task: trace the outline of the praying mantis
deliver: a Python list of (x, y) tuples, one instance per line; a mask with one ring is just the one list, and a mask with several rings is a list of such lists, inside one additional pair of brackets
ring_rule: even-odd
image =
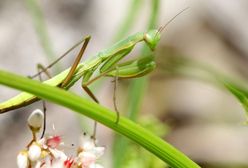
[[(77, 81), (82, 77), (82, 87), (96, 103), (100, 103), (97, 99), (87, 86), (97, 79), (102, 76), (109, 76), (121, 78), (133, 78), (143, 76), (152, 71), (155, 67), (155, 63), (152, 57), (144, 57), (122, 63), (117, 63), (122, 59), (128, 54), (129, 54), (137, 43), (144, 41), (151, 50), (154, 50), (158, 43), (160, 39), (160, 32), (157, 30), (151, 30), (145, 33), (137, 33), (125, 39), (118, 42), (108, 49), (104, 50), (100, 52), (94, 57), (80, 64), (79, 63), (87, 46), (91, 36), (86, 37), (83, 41), (83, 45), (72, 67), (64, 71), (49, 80), (42, 82), (52, 86), (62, 87), (60, 88), (68, 89)], [(18, 95), (0, 104), (0, 113), (2, 113), (22, 107), (30, 104), (40, 99), (38, 99), (36, 96), (23, 92)], [(92, 77), (94, 73), (99, 68), (99, 75), (93, 78)], [(96, 121), (95, 123), (93, 137), (95, 137), (96, 127)], [(117, 118), (116, 123), (118, 123), (119, 118), (119, 114), (116, 109), (117, 114)], [(41, 71), (32, 77), (38, 76), (42, 71)], [(43, 71), (46, 72), (47, 68), (43, 68)], [(44, 135), (44, 131), (42, 135)], [(45, 127), (45, 121), (44, 124)]]
[[(150, 49), (154, 50), (158, 43), (160, 39), (160, 34), (159, 30), (151, 30), (145, 33), (137, 33), (125, 39), (118, 42), (108, 49), (104, 50), (100, 52), (94, 57), (80, 64), (79, 63), (88, 44), (90, 40), (90, 36), (86, 37), (83, 41), (83, 45), (72, 67), (64, 71), (49, 80), (42, 82), (52, 86), (62, 87), (60, 88), (68, 89), (77, 81), (82, 77), (82, 87), (95, 102), (100, 103), (88, 87), (94, 81), (102, 76), (110, 76), (120, 78), (133, 78), (143, 76), (152, 71), (155, 67), (155, 63), (152, 56), (144, 57), (122, 63), (119, 63), (119, 61), (129, 54), (137, 43), (144, 41)], [(30, 104), (40, 99), (35, 96), (24, 92), (0, 104), (0, 113), (2, 113), (22, 107)], [(117, 113), (116, 124), (119, 120), (119, 113), (115, 104), (115, 109)], [(38, 76), (42, 71), (46, 72), (47, 68), (43, 68), (40, 72), (32, 77)], [(94, 125), (93, 138), (96, 134), (96, 121)], [(96, 77), (92, 78), (93, 74), (98, 70), (99, 73)], [(45, 129), (44, 130), (41, 137), (43, 137)], [(45, 126), (45, 119), (44, 121), (44, 128)]]
[[(166, 23), (166, 25), (157, 30), (157, 29), (150, 30), (146, 32), (140, 32), (130, 36), (125, 39), (118, 42), (109, 48), (104, 50), (82, 63), (80, 61), (89, 42), (91, 37), (89, 35), (70, 49), (67, 52), (54, 62), (45, 68), (41, 68), (40, 72), (31, 77), (35, 77), (39, 75), (43, 72), (46, 73), (49, 68), (61, 59), (68, 53), (77, 46), (83, 43), (80, 51), (72, 67), (65, 70), (54, 77), (43, 82), (45, 84), (65, 89), (69, 89), (77, 81), (82, 78), (82, 87), (95, 102), (100, 103), (88, 87), (94, 81), (103, 76), (108, 76), (118, 78), (135, 78), (143, 76), (147, 74), (153, 70), (156, 65), (154, 60), (152, 56), (141, 57), (133, 60), (127, 61), (123, 63), (119, 63), (122, 59), (128, 55), (138, 43), (143, 42), (153, 51), (157, 46), (160, 40), (161, 33), (166, 26), (176, 17), (187, 9), (187, 8), (179, 13)], [(23, 107), (28, 105), (34, 102), (39, 100), (39, 98), (26, 92), (23, 92), (18, 95), (4, 102), (0, 103), (0, 113), (4, 113), (8, 111)], [(116, 124), (119, 120), (119, 114), (117, 109), (115, 107), (117, 114)], [(98, 73), (96, 77), (94, 73)]]
[[(118, 64), (118, 62), (131, 52), (135, 45), (143, 40), (151, 50), (154, 50), (158, 43), (160, 39), (160, 32), (157, 30), (151, 30), (145, 33), (137, 33), (125, 39), (118, 42), (108, 49), (104, 50), (100, 52), (94, 57), (84, 62), (79, 64), (81, 58), (87, 46), (91, 36), (86, 37), (83, 41), (85, 41), (72, 67), (67, 69), (54, 77), (50, 79), (43, 82), (44, 83), (53, 86), (62, 87), (60, 88), (68, 89), (77, 81), (82, 77), (82, 87), (87, 90), (88, 88), (87, 86), (93, 82), (93, 81), (102, 76), (110, 76), (114, 77), (117, 76), (120, 78), (133, 78), (143, 76), (151, 71), (155, 68), (155, 64), (154, 60), (150, 57), (139, 58), (134, 60), (128, 61), (124, 63)], [(2, 113), (22, 107), (30, 104), (38, 100), (39, 100), (36, 96), (23, 92), (18, 95), (0, 104), (0, 113)], [(90, 80), (93, 74), (99, 67), (100, 75)], [(89, 96), (93, 97), (92, 95)]]

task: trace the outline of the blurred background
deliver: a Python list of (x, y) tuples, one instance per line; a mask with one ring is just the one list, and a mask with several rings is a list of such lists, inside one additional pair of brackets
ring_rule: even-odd
[[(161, 40), (154, 54), (158, 66), (148, 77), (136, 80), (132, 79), (118, 81), (117, 102), (122, 114), (141, 124), (176, 147), (204, 168), (243, 168), (248, 167), (248, 129), (245, 123), (247, 118), (244, 110), (238, 100), (223, 87), (213, 82), (205, 72), (206, 68), (227, 75), (232, 79), (246, 81), (248, 76), (247, 66), (248, 62), (248, 36), (247, 29), (248, 2), (244, 0), (229, 1), (219, 0), (200, 1), (186, 0), (130, 0), (126, 1), (114, 0), (91, 1), (83, 0), (69, 0), (37, 1), (33, 0), (17, 1), (0, 0), (0, 68), (9, 71), (26, 76), (36, 74), (36, 63), (47, 65), (58, 57), (86, 35), (91, 35), (92, 37), (83, 59), (91, 57), (101, 50), (107, 48), (117, 41), (134, 33), (146, 31), (150, 28), (158, 28), (164, 25), (170, 19), (186, 7), (191, 7), (179, 16), (163, 30)], [(167, 167), (164, 163), (135, 144), (116, 134), (111, 130), (99, 124), (97, 136), (100, 145), (106, 146), (107, 150), (105, 156), (99, 161), (106, 167), (153, 167), (158, 168)], [(35, 108), (42, 108), (41, 101), (25, 107), (0, 115), (0, 159), (1, 167), (16, 167), (16, 156), (19, 151), (24, 148), (31, 138), (26, 122), (28, 116)], [(83, 131), (92, 134), (93, 121), (54, 104), (47, 102), (47, 133), (61, 135), (66, 145), (66, 150), (73, 152), (76, 147), (70, 144), (77, 144), (80, 135)], [(103, 78), (91, 87), (103, 105), (113, 109), (113, 84), (109, 78)], [(72, 52), (50, 71), (53, 75), (71, 66), (79, 49)], [(0, 86), (0, 101), (6, 100), (20, 92)], [(139, 44), (128, 58), (142, 55), (143, 44)], [(87, 96), (83, 93), (79, 82), (70, 90), (80, 95)], [(55, 130), (51, 129), (54, 124)]]

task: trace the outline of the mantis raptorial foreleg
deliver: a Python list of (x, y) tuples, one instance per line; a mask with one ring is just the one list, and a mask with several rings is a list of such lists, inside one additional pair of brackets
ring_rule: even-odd
[[(93, 93), (88, 87), (88, 86), (96, 80), (103, 76), (106, 76), (107, 73), (112, 70), (112, 69), (117, 67), (116, 64), (124, 57), (133, 49), (133, 45), (129, 46), (127, 45), (128, 47), (122, 49), (118, 52), (109, 57), (105, 60), (101, 62), (100, 62), (92, 69), (87, 72), (84, 76), (82, 82), (82, 87), (88, 94), (96, 103), (99, 103), (98, 99), (96, 97)], [(117, 117), (116, 122), (118, 125), (119, 117), (119, 111), (116, 104), (116, 98), (115, 94), (116, 86), (114, 88), (113, 102), (114, 100), (114, 106), (116, 113)], [(100, 67), (100, 75), (92, 79), (90, 79), (94, 72), (98, 67), (99, 65)], [(117, 73), (115, 77), (115, 79), (118, 79), (118, 70)], [(94, 130), (93, 138), (95, 138), (95, 136), (96, 132)], [(118, 82), (115, 82), (115, 86), (117, 83)], [(96, 122), (95, 125), (96, 127)]]
[[(86, 82), (82, 81), (82, 87), (88, 94), (96, 103), (99, 103), (99, 101), (93, 93), (89, 88), (88, 86), (98, 79), (104, 76), (108, 76), (108, 73), (113, 70), (113, 68), (111, 68), (106, 71), (91, 79)], [(118, 77), (118, 64), (114, 69), (116, 69), (116, 75), (114, 77), (114, 83), (113, 100), (114, 108), (117, 116), (116, 118), (116, 122), (118, 125), (120, 113), (117, 106), (116, 99), (116, 93)]]

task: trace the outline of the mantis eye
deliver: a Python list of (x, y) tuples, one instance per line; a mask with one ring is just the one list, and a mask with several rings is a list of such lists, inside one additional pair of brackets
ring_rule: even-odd
[(158, 30), (154, 29), (155, 30), (151, 30), (146, 33), (145, 32), (144, 39), (145, 41), (150, 48), (152, 50), (154, 50), (155, 49), (157, 45), (160, 40), (161, 34), (160, 36), (160, 32)]

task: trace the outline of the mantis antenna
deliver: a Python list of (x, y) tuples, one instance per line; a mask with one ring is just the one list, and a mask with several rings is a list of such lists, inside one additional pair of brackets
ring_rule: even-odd
[(175, 20), (175, 18), (176, 18), (184, 12), (190, 8), (191, 7), (186, 7), (188, 8), (185, 8), (178, 13), (173, 17), (163, 26), (158, 29), (158, 32), (161, 33), (171, 22)]

